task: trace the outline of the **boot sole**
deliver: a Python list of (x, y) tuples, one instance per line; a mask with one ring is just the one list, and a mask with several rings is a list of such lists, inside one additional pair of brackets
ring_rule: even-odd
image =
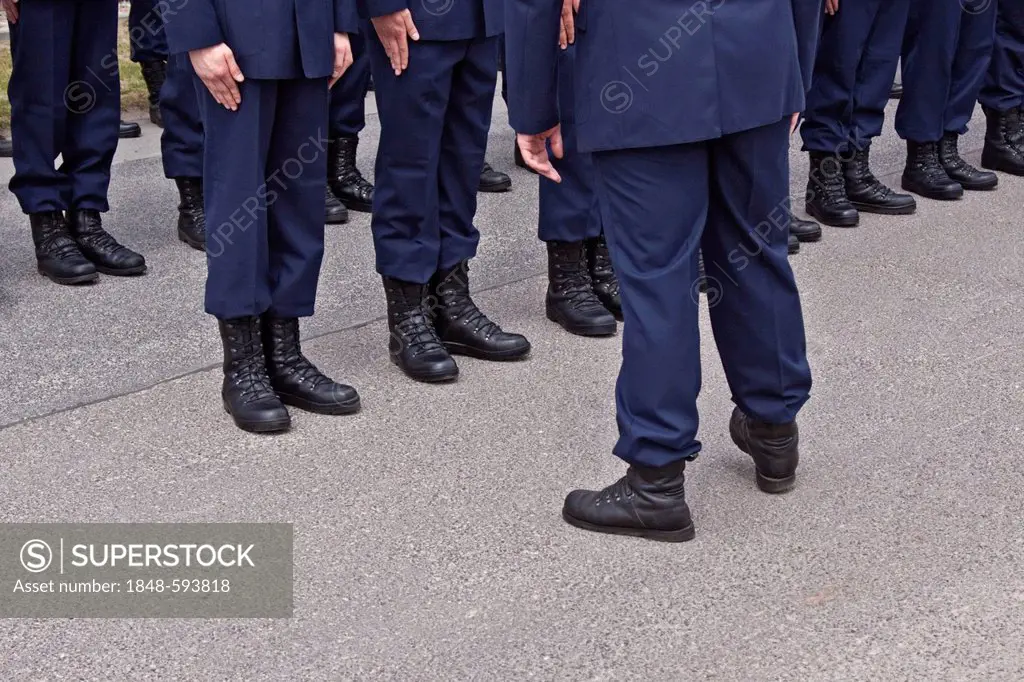
[(353, 201), (346, 201), (339, 199), (346, 207), (348, 209), (352, 211), (367, 213), (372, 213), (372, 203), (359, 202)]
[(148, 269), (146, 265), (139, 266), (134, 268), (122, 269), (117, 269), (109, 268), (96, 264), (96, 268), (99, 273), (105, 274), (111, 276), (122, 276), (127, 277), (144, 275)]
[(293, 396), (286, 394), (278, 393), (278, 396), (284, 405), (292, 406), (311, 413), (326, 415), (342, 415), (353, 414), (357, 412), (361, 409), (361, 400), (357, 397), (352, 401), (345, 403), (317, 403), (309, 401), (297, 396)]
[[(787, 477), (781, 478), (773, 478), (763, 475), (760, 471), (756, 470), (756, 461), (755, 464), (755, 480), (758, 488), (763, 492), (770, 494), (781, 494), (790, 491), (795, 485), (796, 477), (795, 473)], [(734, 434), (730, 427), (730, 436), (735, 445), (744, 453), (753, 458), (745, 444)]]
[(601, 533), (635, 537), (664, 542), (683, 542), (693, 540), (695, 536), (695, 528), (692, 522), (687, 526), (681, 529), (668, 531), (638, 528), (628, 528), (596, 525), (577, 518), (563, 510), (562, 515), (564, 521), (573, 526), (584, 530)]
[(859, 212), (872, 214), (885, 215), (910, 215), (916, 213), (916, 204), (904, 207), (887, 207), (850, 201), (851, 203)]
[(40, 275), (46, 277), (55, 283), (62, 285), (74, 285), (88, 283), (97, 280), (99, 277), (99, 272), (94, 272), (89, 274), (72, 277), (57, 277), (49, 274), (40, 269), (38, 271)]
[(854, 216), (850, 218), (842, 219), (830, 219), (812, 207), (805, 206), (805, 209), (808, 214), (820, 223), (834, 227), (852, 228), (859, 226), (859, 216)]
[(461, 344), (450, 342), (444, 343), (446, 349), (450, 354), (471, 357), (478, 359), (492, 361), (512, 361), (524, 359), (531, 353), (531, 346), (526, 346), (525, 349), (513, 349), (498, 351), (485, 351)]
[(491, 193), (501, 193), (509, 191), (512, 186), (511, 178), (508, 181), (491, 185), (482, 185), (478, 186), (478, 192)]
[(549, 320), (558, 324), (569, 333), (579, 336), (588, 337), (601, 337), (614, 336), (617, 331), (617, 324), (613, 322), (612, 324), (589, 325), (573, 325), (563, 319), (558, 315), (549, 310), (545, 312)]
[(338, 225), (347, 223), (349, 219), (347, 213), (339, 215), (333, 216), (334, 217), (325, 215), (325, 225)]
[(255, 433), (274, 433), (283, 432), (289, 430), (291, 423), (290, 417), (284, 419), (267, 421), (251, 422), (238, 419), (230, 410), (225, 402), (223, 405), (225, 412), (229, 414), (237, 427), (245, 431)]
[(800, 243), (811, 243), (821, 241), (824, 232), (819, 228), (816, 232), (804, 233), (791, 233), (795, 235), (797, 239)]
[(391, 361), (408, 377), (416, 381), (423, 383), (445, 383), (455, 381), (459, 375), (459, 371), (457, 366), (454, 371), (449, 371), (437, 373), (414, 373), (401, 366), (397, 359), (391, 355)]
[(901, 184), (903, 190), (913, 193), (925, 198), (941, 201), (951, 201), (960, 200), (963, 196), (964, 191), (962, 187), (957, 190), (950, 190), (943, 192), (931, 192), (921, 191), (917, 189), (913, 189), (905, 182)]
[(963, 189), (966, 191), (972, 191), (989, 192), (994, 191), (998, 189), (998, 181), (996, 184), (984, 185), (976, 185), (970, 186), (962, 184)]
[(986, 162), (983, 156), (981, 164), (982, 168), (993, 171), (997, 171), (1021, 177), (1024, 177), (1024, 168), (1019, 167), (1015, 168), (999, 162)]

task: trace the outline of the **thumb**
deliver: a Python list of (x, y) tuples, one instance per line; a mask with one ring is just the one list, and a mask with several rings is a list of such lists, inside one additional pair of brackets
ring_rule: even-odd
[(412, 19), (411, 13), (406, 9), (403, 14), (406, 29), (408, 36), (414, 40), (419, 40), (419, 33)]
[(562, 137), (560, 127), (555, 129), (550, 139), (551, 150), (555, 157), (561, 159), (564, 155), (564, 150)]
[(231, 76), (236, 82), (240, 82), (244, 81), (244, 76), (235, 59), (229, 48), (225, 54), (225, 58)]

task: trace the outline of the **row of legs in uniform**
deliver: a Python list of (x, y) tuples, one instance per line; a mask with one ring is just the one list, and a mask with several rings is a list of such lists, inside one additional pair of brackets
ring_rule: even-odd
[[(803, 148), (811, 157), (806, 197), (807, 213), (829, 226), (852, 227), (859, 223), (860, 213), (914, 214), (917, 204), (912, 194), (935, 200), (958, 200), (967, 191), (992, 191), (998, 187), (997, 171), (1024, 176), (1024, 4), (1010, 0), (867, 0), (842, 4), (838, 12), (825, 18), (802, 132)], [(901, 179), (901, 188), (910, 194), (896, 192), (876, 178), (870, 166), (871, 141), (881, 134), (890, 86), (900, 62), (902, 66), (902, 94), (895, 118), (895, 131), (906, 143), (906, 160)], [(979, 99), (986, 117), (986, 133), (980, 169), (963, 160), (959, 146)]]
[[(458, 378), (457, 354), (497, 361), (524, 359), (532, 349), (525, 336), (506, 332), (479, 309), (469, 294), (469, 269), (480, 239), (474, 223), (477, 192), (509, 190), (511, 180), (484, 162), (502, 45), (500, 31), (475, 26), (469, 38), (415, 42), (408, 70), (396, 77), (371, 26), (351, 37), (355, 62), (331, 91), (322, 121), (311, 92), (265, 92), (264, 81), (248, 78), (241, 86), (244, 105), (235, 113), (218, 106), (195, 74), (187, 53), (169, 54), (163, 18), (156, 0), (133, 0), (129, 21), (133, 61), (139, 64), (150, 93), (149, 118), (160, 127), (163, 171), (179, 190), (177, 238), (207, 255), (205, 310), (219, 320), (225, 353), (224, 403), (240, 428), (273, 432), (290, 426), (286, 403), (325, 413), (348, 413), (359, 407), (355, 390), (322, 376), (298, 349), (298, 318), (312, 315), (323, 252), (324, 225), (346, 222), (348, 210), (370, 212), (378, 268), (387, 302), (390, 358), (408, 377), (440, 383)], [(95, 10), (84, 0), (37, 0), (23, 10), (13, 29), (14, 72), (10, 87), (16, 174), (11, 185), (32, 225), (39, 271), (57, 284), (94, 282), (100, 275), (138, 275), (147, 271), (144, 257), (117, 242), (102, 226), (120, 112), (116, 0), (101, 0)], [(550, 284), (545, 301), (546, 315), (572, 333), (585, 336), (615, 335), (623, 313), (593, 188), (593, 161), (573, 147), (571, 100), (566, 86), (563, 104), (569, 155), (559, 163), (566, 181), (561, 185), (540, 179), (539, 238), (547, 244)], [(382, 129), (376, 160), (375, 186), (356, 167), (357, 140), (365, 122), (365, 97), (373, 81)], [(314, 183), (324, 215), (311, 222), (306, 214)], [(287, 121), (269, 142), (259, 122), (268, 118)], [(38, 81), (55, 83), (49, 90), (32, 87)], [(52, 56), (43, 46), (48, 43), (59, 46)], [(301, 81), (280, 85), (299, 89)]]
[[(550, 257), (547, 315), (576, 334), (616, 333), (616, 315), (624, 319), (623, 366), (615, 392), (620, 436), (614, 452), (631, 465), (628, 477), (604, 490), (574, 493), (567, 499), (566, 514), (585, 527), (687, 540), (693, 532), (683, 494), (683, 466), (700, 451), (696, 402), (700, 381), (697, 297), (687, 296), (699, 282), (697, 253), (703, 251), (708, 271), (730, 289), (710, 309), (713, 331), (735, 403), (730, 432), (740, 448), (754, 456), (761, 489), (780, 493), (793, 486), (798, 457), (796, 417), (812, 386), (797, 286), (788, 262), (789, 120), (768, 123), (760, 109), (758, 126), (685, 144), (645, 138), (632, 148), (579, 153), (567, 80), (573, 52), (558, 57), (560, 117), (570, 154), (557, 162), (563, 184), (541, 183), (540, 231)], [(183, 57), (180, 94), (192, 87), (202, 140), (191, 165), (178, 170), (171, 162), (174, 56), (161, 92), (167, 176), (192, 178), (202, 198), (208, 271), (205, 309), (219, 320), (224, 352), (223, 405), (242, 429), (277, 432), (291, 425), (286, 404), (332, 415), (359, 408), (356, 390), (325, 377), (301, 351), (298, 319), (313, 314), (324, 243), (324, 201), (330, 144), (327, 78), (273, 75), (245, 79), (239, 111), (226, 110), (190, 75)], [(372, 230), (387, 308), (391, 360), (414, 380), (449, 381), (459, 376), (455, 354), (499, 361), (526, 358), (531, 348), (524, 336), (503, 331), (472, 301), (469, 274), (480, 236), (473, 224), (497, 74), (501, 28), (485, 9), (457, 35), (433, 33), (437, 25), (419, 24), (420, 40), (410, 44), (409, 69), (397, 77), (370, 23), (364, 25), (364, 53), (375, 83), (381, 125), (372, 204)], [(50, 58), (19, 41), (11, 87), (17, 174), (12, 186), (28, 212), (27, 196), (51, 184), (30, 180), (19, 145), (35, 142), (31, 125), (57, 140), (42, 152), (65, 157), (47, 210), (69, 250), (90, 243), (64, 224), (64, 212), (102, 213), (118, 121), (116, 96), (99, 93), (104, 106), (62, 114), (65, 85), (90, 78), (67, 65), (99, 63), (116, 36), (116, 0), (35, 0), (24, 4), (38, 20), (66, 28), (44, 34), (88, 53), (63, 65), (55, 88), (38, 93), (21, 78), (55, 83), (53, 71), (32, 74), (33, 62)], [(846, 160), (841, 153), (866, 152), (901, 54), (879, 57), (879, 38), (894, 30), (901, 46), (915, 44), (911, 34), (878, 14), (906, 1), (847, 3), (825, 22), (803, 135), (808, 151), (838, 157), (843, 172), (815, 178), (808, 209), (823, 195), (881, 209), (887, 188), (872, 184), (867, 160)], [(1009, 89), (1020, 74), (1023, 26), (1015, 7), (999, 2), (993, 66), (956, 67), (958, 50), (946, 46), (943, 72), (975, 74), (945, 80), (943, 118), (936, 139), (908, 139), (911, 158), (904, 182), (915, 191), (955, 180), (961, 188), (984, 175), (948, 154), (945, 166), (937, 155), (946, 133), (963, 133), (965, 98), (952, 83), (990, 79), (1010, 93), (984, 102), (989, 119), (990, 164), (1011, 172), (1021, 151), (1020, 96)], [(914, 84), (915, 50), (903, 50), (905, 100), (932, 95)], [(815, 144), (815, 130), (834, 130), (832, 142)], [(843, 20), (854, 22), (859, 38), (836, 30)], [(83, 146), (98, 150), (100, 137), (110, 155), (81, 154)], [(89, 185), (97, 166), (105, 171), (101, 188)], [(722, 22), (747, 22), (742, 13), (725, 13)], [(860, 193), (856, 182), (871, 183), (875, 193)], [(735, 88), (755, 87), (738, 73)], [(943, 3), (918, 0), (920, 12)], [(46, 123), (25, 124), (27, 111)], [(108, 85), (116, 94), (116, 70)]]

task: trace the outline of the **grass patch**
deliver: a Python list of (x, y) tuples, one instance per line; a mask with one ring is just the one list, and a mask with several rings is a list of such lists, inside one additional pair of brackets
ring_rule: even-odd
[[(123, 116), (128, 119), (139, 119), (148, 117), (148, 92), (139, 66), (130, 61), (130, 44), (126, 19), (122, 19), (119, 26), (118, 51), (121, 85), (121, 103)], [(10, 130), (10, 105), (6, 93), (11, 73), (12, 63), (9, 45), (0, 44), (0, 87), (2, 91), (0, 98), (0, 130), (5, 132)]]

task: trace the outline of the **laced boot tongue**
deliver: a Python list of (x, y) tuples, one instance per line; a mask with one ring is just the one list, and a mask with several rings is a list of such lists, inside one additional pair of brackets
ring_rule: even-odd
[(399, 319), (396, 328), (403, 336), (409, 348), (417, 355), (443, 349), (444, 347), (437, 335), (424, 306), (421, 305), (399, 313)]

